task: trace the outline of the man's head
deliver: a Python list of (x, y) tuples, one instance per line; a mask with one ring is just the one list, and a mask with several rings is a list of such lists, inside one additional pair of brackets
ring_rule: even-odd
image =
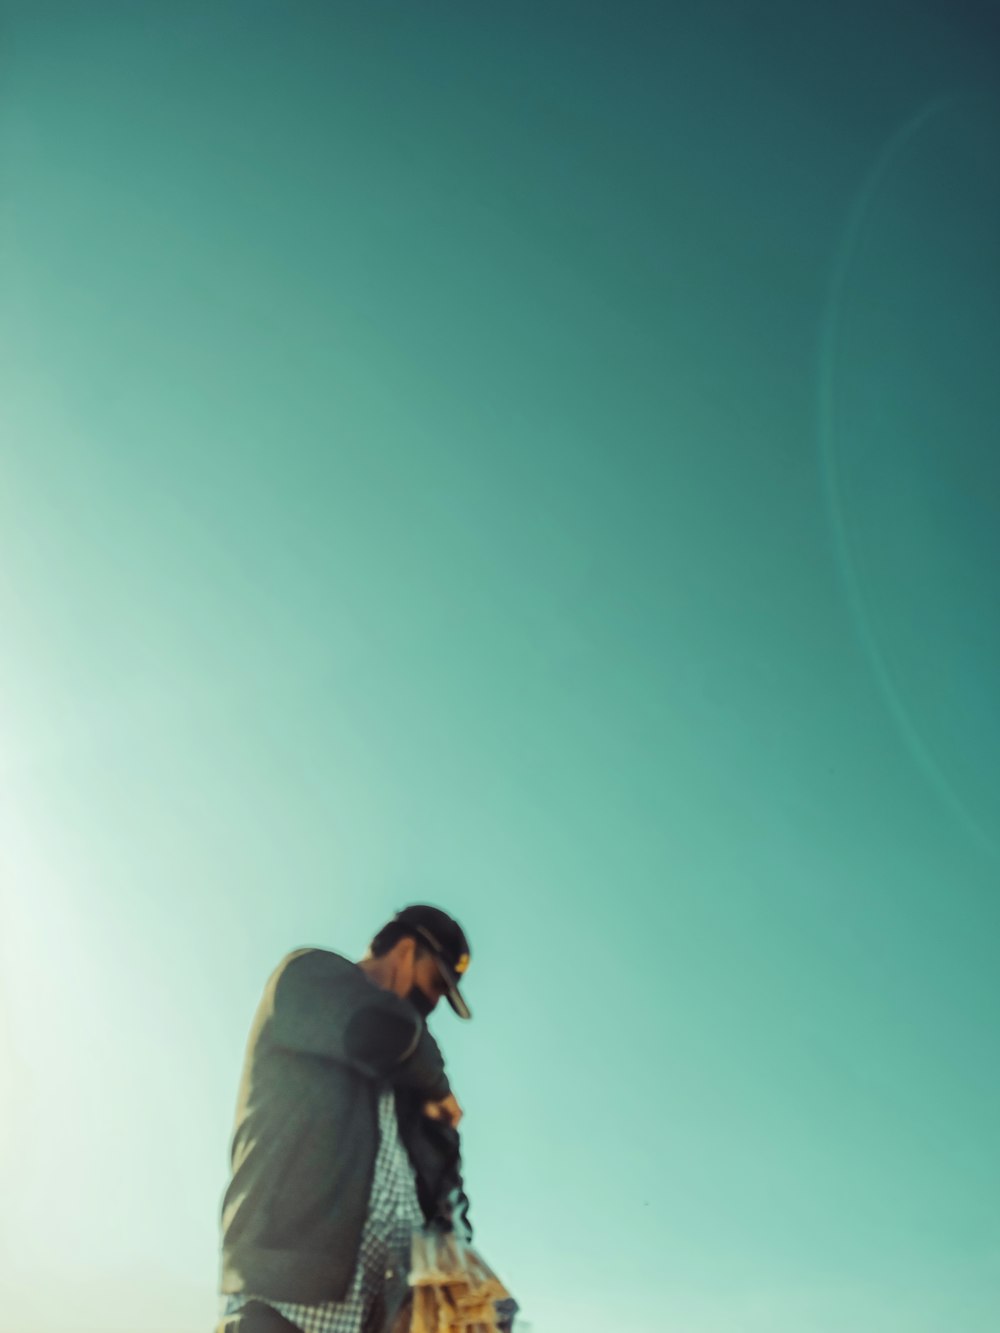
[(464, 933), (456, 921), (441, 910), (427, 905), (414, 905), (404, 909), (380, 930), (371, 943), (367, 962), (369, 974), (381, 985), (408, 1000), (426, 1017), (444, 995), (460, 1018), (470, 1018), (471, 1014), (458, 988), (459, 981), (469, 965), (470, 949)]

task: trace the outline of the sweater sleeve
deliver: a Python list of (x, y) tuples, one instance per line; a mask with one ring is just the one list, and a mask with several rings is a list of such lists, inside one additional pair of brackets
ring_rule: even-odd
[(366, 1077), (389, 1081), (393, 1086), (409, 1089), (432, 1101), (446, 1097), (450, 1090), (439, 1048), (416, 1010), (409, 1002), (372, 984), (357, 966), (329, 952), (312, 948), (290, 955), (279, 968), (274, 983), (271, 1031), (275, 1044), (285, 1049), (346, 1064)]

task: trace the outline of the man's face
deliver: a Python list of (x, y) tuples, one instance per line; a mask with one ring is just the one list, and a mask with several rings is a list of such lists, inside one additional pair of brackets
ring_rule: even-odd
[(440, 1000), (447, 992), (447, 987), (433, 956), (425, 953), (419, 956), (414, 955), (411, 985), (406, 996), (422, 1016), (427, 1017), (435, 1008)]

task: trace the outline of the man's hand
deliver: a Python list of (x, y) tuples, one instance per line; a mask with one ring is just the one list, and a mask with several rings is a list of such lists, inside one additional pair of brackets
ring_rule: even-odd
[(433, 1120), (442, 1121), (449, 1124), (453, 1128), (457, 1128), (463, 1114), (462, 1110), (453, 1094), (449, 1094), (446, 1098), (439, 1101), (425, 1103), (423, 1110), (424, 1115)]

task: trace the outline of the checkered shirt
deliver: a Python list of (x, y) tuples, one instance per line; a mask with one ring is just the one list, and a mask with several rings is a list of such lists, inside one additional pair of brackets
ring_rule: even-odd
[(310, 1305), (279, 1302), (245, 1293), (228, 1297), (223, 1314), (233, 1314), (254, 1298), (270, 1305), (305, 1333), (375, 1333), (384, 1318), (382, 1306), (385, 1285), (396, 1273), (409, 1271), (412, 1232), (423, 1225), (412, 1164), (400, 1139), (393, 1091), (389, 1087), (379, 1096), (378, 1113), (380, 1139), (366, 1219), (362, 1232), (358, 1261), (346, 1299)]

